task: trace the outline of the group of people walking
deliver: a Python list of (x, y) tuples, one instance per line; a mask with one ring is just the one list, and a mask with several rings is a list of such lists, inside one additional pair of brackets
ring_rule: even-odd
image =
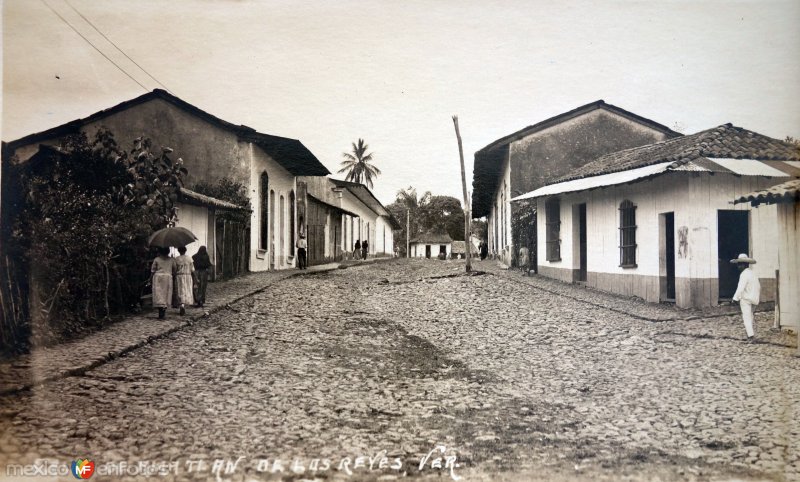
[(367, 240), (362, 241), (358, 239), (355, 243), (353, 253), (353, 259), (367, 259), (369, 250), (369, 245)]
[(186, 255), (186, 247), (177, 248), (179, 256), (170, 258), (170, 248), (158, 247), (158, 255), (151, 264), (153, 306), (159, 310), (159, 318), (164, 318), (168, 307), (172, 306), (178, 308), (181, 315), (185, 315), (185, 308), (194, 304), (199, 307), (203, 306), (206, 300), (206, 292), (209, 275), (212, 264), (205, 246), (201, 246), (196, 254), (191, 257)]

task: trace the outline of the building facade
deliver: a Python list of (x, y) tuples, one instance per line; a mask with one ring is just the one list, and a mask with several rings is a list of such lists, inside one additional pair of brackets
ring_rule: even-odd
[(762, 300), (769, 301), (775, 298), (775, 270), (779, 261), (773, 242), (779, 236), (776, 209), (751, 210), (748, 206), (730, 204), (736, 194), (765, 188), (800, 174), (800, 160), (796, 151), (781, 141), (729, 125), (724, 125), (714, 129), (604, 156), (557, 181), (514, 200), (535, 199), (538, 213), (538, 231), (545, 235), (538, 247), (538, 272), (543, 275), (653, 302), (672, 301), (683, 308), (711, 306), (734, 295), (739, 273), (729, 261), (742, 252), (759, 260), (754, 269), (762, 284)]
[(604, 154), (680, 136), (669, 128), (600, 100), (530, 126), (495, 141), (475, 153), (473, 187), (472, 215), (477, 218), (486, 216), (488, 222), (487, 233), (489, 253), (497, 256), (505, 265), (512, 266), (521, 243), (526, 244), (531, 252), (535, 252), (537, 233), (535, 228), (526, 233), (514, 228), (513, 220), (519, 216), (517, 208), (521, 205), (510, 203), (512, 198), (534, 190)]
[(252, 210), (249, 227), (241, 234), (248, 238), (247, 268), (252, 271), (289, 268), (294, 265), (292, 234), (298, 230), (295, 204), (298, 176), (325, 176), (330, 173), (322, 164), (300, 141), (261, 133), (246, 126), (232, 124), (216, 117), (160, 89), (78, 120), (4, 144), (4, 162), (24, 163), (37, 152), (41, 144), (56, 146), (69, 134), (84, 132), (90, 138), (102, 127), (113, 133), (121, 149), (129, 150), (135, 138), (148, 137), (154, 146), (169, 146), (183, 162), (188, 171), (183, 183), (190, 188), (199, 182), (215, 183), (224, 177), (244, 185), (250, 198)]

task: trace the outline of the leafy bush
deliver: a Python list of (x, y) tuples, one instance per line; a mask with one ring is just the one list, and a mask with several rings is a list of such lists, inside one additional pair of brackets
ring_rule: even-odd
[(56, 337), (106, 319), (114, 312), (136, 305), (149, 275), (147, 268), (151, 255), (146, 245), (147, 235), (175, 220), (175, 205), (183, 177), (187, 172), (180, 159), (174, 162), (169, 158), (170, 148), (161, 148), (160, 154), (153, 154), (150, 140), (141, 138), (135, 140), (130, 155), (119, 148), (111, 131), (100, 129), (90, 143), (83, 132), (66, 137), (58, 148), (44, 148), (19, 170), (20, 187), (23, 200), (16, 213), (11, 240), (23, 254), (30, 277), (31, 294), (34, 305), (43, 308), (30, 313), (31, 321), (40, 325), (34, 334), (52, 332)]
[(239, 221), (249, 225), (251, 209), (250, 199), (247, 194), (247, 189), (245, 185), (239, 182), (226, 178), (222, 178), (217, 183), (201, 182), (196, 184), (191, 188), (195, 192), (233, 203), (246, 209), (246, 211), (219, 211), (218, 218), (226, 219), (234, 221)]

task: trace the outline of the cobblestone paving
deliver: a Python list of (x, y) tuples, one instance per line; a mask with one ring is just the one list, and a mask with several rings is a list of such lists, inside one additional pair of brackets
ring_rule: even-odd
[[(756, 327), (762, 343), (746, 344), (740, 320), (733, 316), (656, 322), (625, 314), (643, 308), (632, 301), (533, 278), (520, 281), (511, 273), (496, 273), (488, 262), (475, 265), (488, 274), (464, 276), (462, 262), (403, 260), (283, 280), (196, 323), (79, 376), (66, 378), (0, 400), (0, 462), (31, 463), (37, 456), (69, 460), (82, 455), (102, 464), (113, 461), (177, 461), (180, 471), (167, 473), (170, 480), (218, 480), (210, 467), (216, 459), (241, 461), (236, 471), (220, 474), (222, 480), (301, 479), (389, 480), (405, 476), (449, 481), (453, 475), (468, 480), (800, 480), (800, 362), (788, 336), (767, 332), (768, 314), (758, 314)], [(570, 296), (555, 296), (550, 288), (561, 289)]]

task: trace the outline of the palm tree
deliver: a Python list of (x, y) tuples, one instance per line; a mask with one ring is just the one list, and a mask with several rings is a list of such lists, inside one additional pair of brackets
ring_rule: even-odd
[(418, 196), (417, 190), (412, 187), (399, 190), (396, 197), (396, 201), (405, 207), (411, 219), (411, 227), (410, 231), (413, 236), (420, 234), (424, 226), (428, 224), (427, 220), (428, 216), (427, 208), (432, 196), (431, 191), (426, 191), (422, 196)]
[(370, 189), (373, 187), (373, 179), (382, 173), (378, 168), (371, 164), (373, 153), (366, 154), (368, 146), (363, 139), (359, 138), (357, 143), (352, 143), (352, 154), (346, 152), (342, 154), (345, 160), (341, 162), (342, 168), (337, 173), (347, 172), (346, 181), (348, 181), (366, 184)]

